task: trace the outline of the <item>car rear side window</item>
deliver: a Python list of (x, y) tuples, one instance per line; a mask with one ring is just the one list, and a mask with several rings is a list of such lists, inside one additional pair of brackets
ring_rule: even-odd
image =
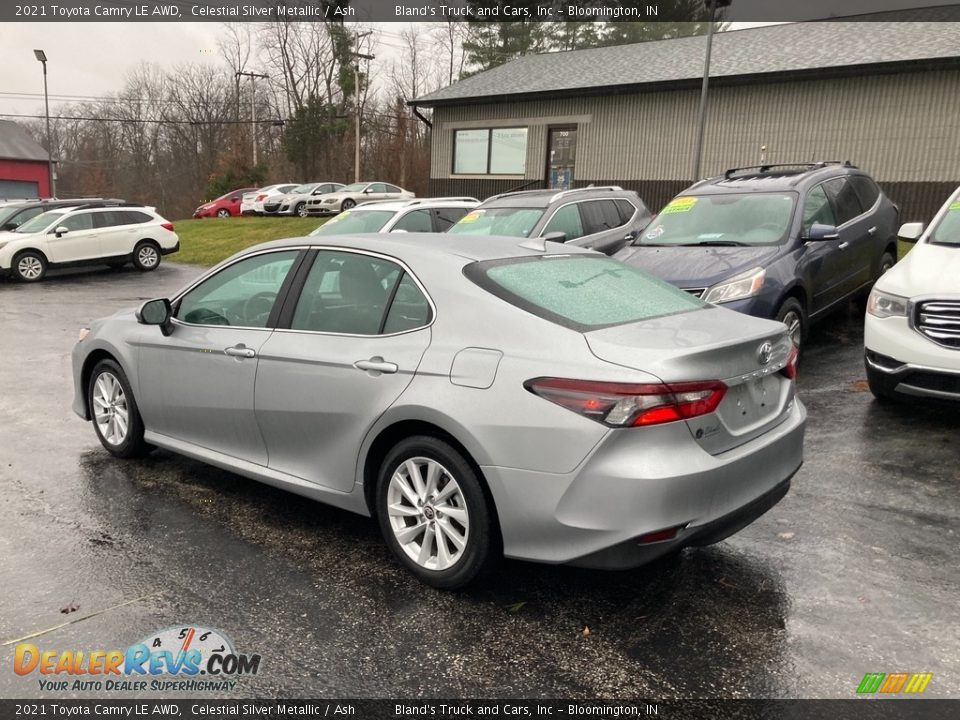
[(467, 212), (467, 208), (437, 208), (433, 210), (438, 232), (444, 232), (455, 223), (461, 219)]
[(613, 259), (590, 256), (552, 256), (548, 255), (473, 263), (464, 269), (465, 275), (487, 291), (520, 308), (552, 322), (581, 331), (588, 331), (703, 308), (705, 304), (693, 296), (653, 276)]
[(150, 221), (152, 218), (148, 215), (144, 213), (136, 211), (107, 211), (96, 214), (96, 223), (98, 228), (140, 224)]
[(409, 232), (432, 232), (433, 230), (430, 210), (425, 209), (421, 209), (409, 212), (399, 219), (390, 231), (401, 230)]
[(581, 203), (581, 212), (584, 222), (584, 230), (587, 235), (603, 232), (616, 228), (622, 225), (620, 214), (613, 200), (595, 200)]
[(625, 224), (631, 220), (637, 209), (632, 203), (624, 199), (619, 199), (614, 201), (620, 215), (621, 224)]
[(396, 333), (414, 329), (427, 325), (431, 318), (431, 310), (428, 300), (411, 276), (405, 273), (398, 286), (392, 303), (386, 318), (382, 332), (386, 334)]
[(860, 202), (852, 184), (845, 178), (835, 178), (822, 184), (833, 203), (837, 217), (837, 224), (842, 225), (863, 213)]
[(869, 177), (862, 175), (854, 175), (849, 178), (859, 198), (861, 204), (864, 209), (870, 209), (875, 203), (880, 194), (880, 190), (874, 181)]

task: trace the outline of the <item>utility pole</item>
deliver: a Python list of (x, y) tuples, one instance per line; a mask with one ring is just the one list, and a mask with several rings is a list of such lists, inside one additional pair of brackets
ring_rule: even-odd
[(48, 191), (51, 197), (56, 198), (56, 176), (54, 168), (54, 160), (50, 120), (48, 88), (47, 83), (47, 58), (43, 50), (33, 50), (37, 60), (42, 63), (43, 70), (45, 110), (46, 128), (46, 137), (48, 156)]
[(694, 156), (693, 174), (692, 181), (697, 182), (700, 178), (700, 173), (706, 116), (708, 87), (713, 36), (716, 23), (716, 10), (720, 7), (727, 7), (731, 4), (731, 0), (707, 0), (707, 5), (709, 17), (706, 46), (699, 112), (699, 124)]
[[(253, 167), (257, 167), (258, 161), (256, 108), (255, 103), (255, 82), (256, 78), (267, 79), (269, 75), (243, 71), (239, 71), (234, 75), (238, 78), (241, 76), (249, 77), (251, 81), (251, 109), (250, 113), (251, 119), (252, 149), (252, 161)], [(239, 80), (237, 86), (239, 89)], [(239, 92), (238, 94), (238, 103), (239, 101)]]
[(372, 31), (367, 31), (363, 33), (355, 33), (355, 49), (351, 54), (354, 60), (356, 106), (355, 111), (355, 182), (360, 182), (360, 149), (361, 115), (360, 80), (359, 66), (360, 59), (373, 60), (375, 56), (368, 54), (363, 54), (359, 52), (360, 48), (360, 39), (370, 35)]

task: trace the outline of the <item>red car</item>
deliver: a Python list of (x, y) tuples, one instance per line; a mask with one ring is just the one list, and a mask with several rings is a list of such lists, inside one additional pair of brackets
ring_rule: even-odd
[(253, 188), (248, 187), (234, 190), (214, 200), (197, 207), (192, 218), (219, 217), (224, 218), (234, 216), (240, 216), (240, 204), (243, 193), (255, 191), (258, 188)]

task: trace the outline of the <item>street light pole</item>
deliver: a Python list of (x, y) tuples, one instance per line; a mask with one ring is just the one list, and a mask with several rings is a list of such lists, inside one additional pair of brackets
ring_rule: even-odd
[(705, 130), (707, 99), (714, 27), (716, 23), (716, 11), (718, 7), (726, 7), (731, 4), (731, 0), (707, 0), (709, 20), (700, 102), (698, 132), (694, 154), (693, 177), (693, 182), (697, 182), (700, 178), (702, 153)]
[(251, 82), (251, 114), (252, 152), (252, 164), (255, 169), (258, 163), (258, 152), (256, 128), (255, 83), (256, 78), (266, 79), (270, 76), (264, 74), (242, 71), (237, 71), (235, 77), (245, 76), (250, 78)]
[(46, 131), (46, 139), (48, 154), (48, 190), (51, 197), (56, 197), (56, 180), (54, 170), (53, 150), (50, 119), (47, 74), (47, 58), (44, 51), (35, 49), (34, 52), (36, 59), (42, 63), (43, 70), (45, 109)]
[(351, 54), (354, 59), (356, 105), (355, 110), (355, 178), (354, 182), (360, 182), (360, 144), (361, 122), (360, 76), (359, 75), (359, 63), (361, 58), (370, 60), (375, 59), (373, 55), (360, 53), (360, 39), (370, 35), (371, 31), (355, 34), (355, 50)]

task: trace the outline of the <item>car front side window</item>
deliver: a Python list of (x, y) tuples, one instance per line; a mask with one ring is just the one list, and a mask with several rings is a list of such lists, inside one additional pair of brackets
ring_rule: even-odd
[(84, 213), (65, 218), (61, 223), (58, 223), (56, 227), (63, 227), (72, 232), (73, 232), (93, 229), (93, 214), (89, 213)]
[(833, 210), (822, 185), (818, 185), (808, 193), (804, 206), (802, 227), (804, 236), (808, 236), (811, 226), (815, 223), (834, 226), (837, 224)]
[(552, 232), (561, 232), (565, 234), (568, 241), (578, 238), (584, 235), (583, 223), (581, 217), (578, 204), (572, 203), (558, 209), (551, 219), (547, 224), (541, 234), (546, 235)]
[(202, 325), (216, 325), (255, 328), (266, 327), (270, 315), (287, 275), (300, 251), (294, 250), (265, 253), (240, 260), (200, 283), (182, 296), (176, 308), (175, 317), (183, 322)]

